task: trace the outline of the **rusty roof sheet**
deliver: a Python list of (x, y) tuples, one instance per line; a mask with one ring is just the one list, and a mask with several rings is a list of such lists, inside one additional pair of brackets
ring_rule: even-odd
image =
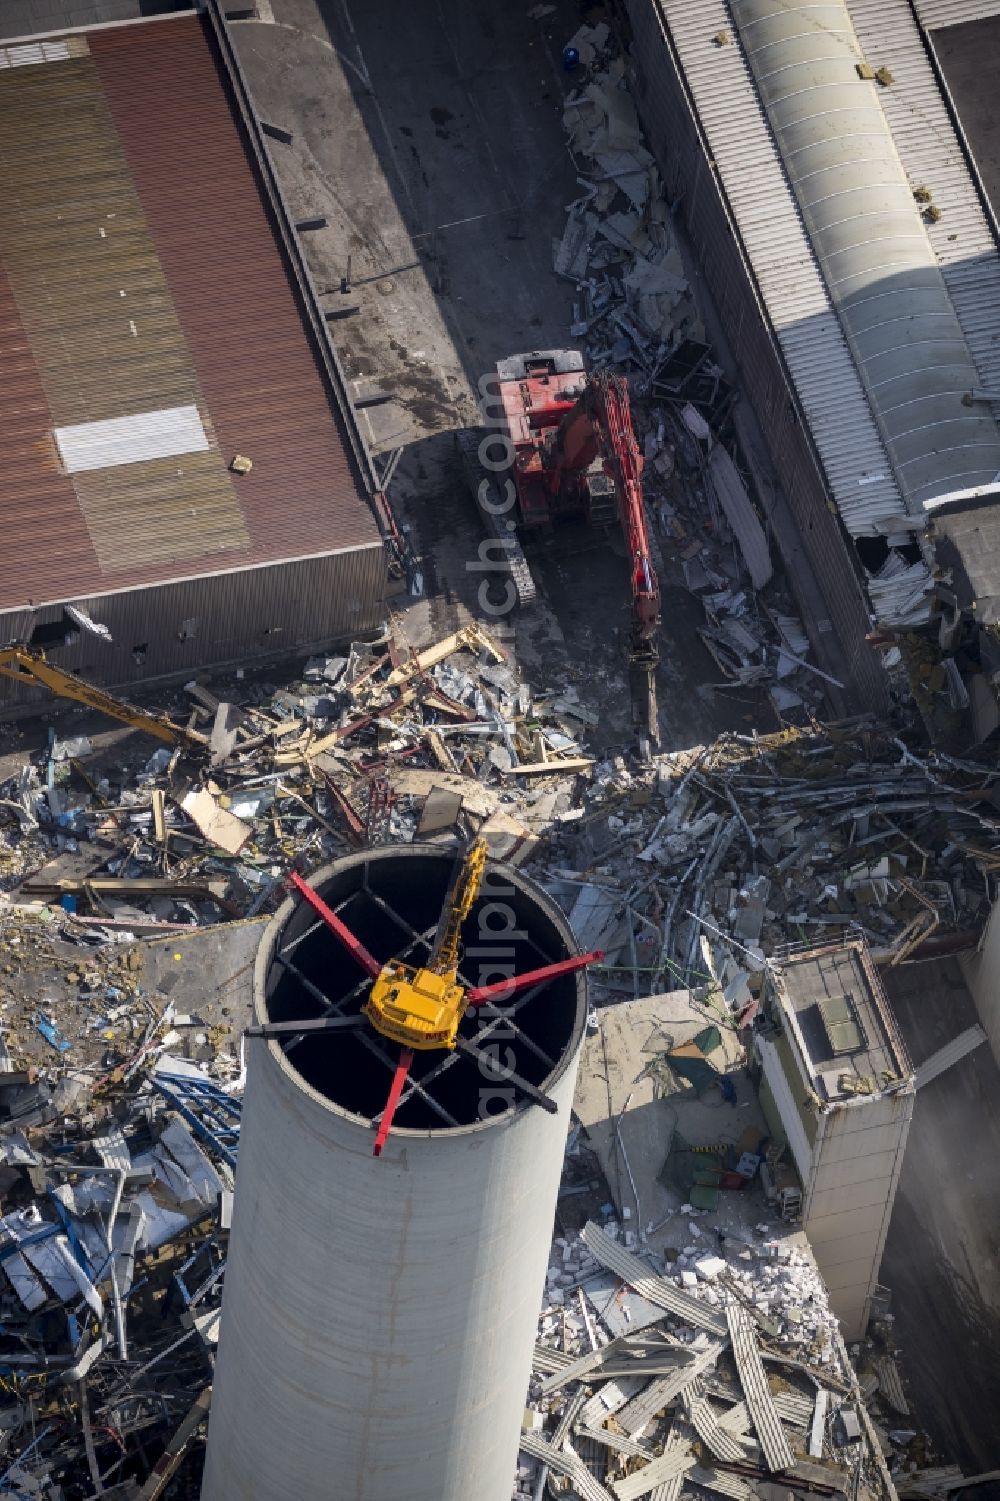
[[(87, 32), (65, 57), (0, 71), (0, 368), (0, 520), (6, 544), (0, 553), (0, 610), (380, 543), (346, 430), (310, 333), (213, 39), (204, 21), (195, 15)], [(65, 474), (52, 429), (195, 405), (210, 444), (205, 451)], [(227, 466), (237, 452), (252, 458), (252, 472), (234, 476)]]

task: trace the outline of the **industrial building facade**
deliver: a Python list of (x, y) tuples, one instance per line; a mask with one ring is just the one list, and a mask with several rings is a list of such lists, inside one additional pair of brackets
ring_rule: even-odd
[[(0, 356), (6, 377), (0, 399), (0, 509), (6, 541), (0, 561), (0, 637), (43, 646), (60, 665), (110, 685), (308, 648), (365, 631), (381, 619), (386, 555), (370, 501), (375, 478), (325, 324), (220, 15), (208, 9), (0, 46)], [(85, 632), (67, 643), (65, 604), (73, 604), (110, 629), (112, 641)], [(26, 690), (5, 682), (2, 702), (13, 704)]]
[[(887, 707), (887, 682), (871, 631), (919, 626), (933, 611), (937, 571), (923, 506), (942, 494), (997, 483), (1000, 436), (990, 406), (962, 402), (971, 387), (1000, 385), (1000, 265), (992, 215), (928, 43), (928, 27), (975, 19), (999, 8), (992, 0), (964, 0), (958, 9), (924, 0), (842, 0), (816, 7), (716, 0), (621, 0), (631, 31), (631, 83), (670, 199), (710, 291), (822, 598), (803, 610), (822, 661), (823, 633), (834, 631), (847, 658), (854, 705), (878, 712)], [(792, 587), (802, 587), (793, 559), (787, 558)]]

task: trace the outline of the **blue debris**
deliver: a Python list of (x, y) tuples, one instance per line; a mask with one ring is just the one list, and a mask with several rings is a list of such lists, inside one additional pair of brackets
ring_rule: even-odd
[(36, 1019), (36, 1027), (41, 1034), (59, 1053), (63, 1054), (69, 1051), (71, 1047), (71, 1043), (49, 1017), (40, 1013)]

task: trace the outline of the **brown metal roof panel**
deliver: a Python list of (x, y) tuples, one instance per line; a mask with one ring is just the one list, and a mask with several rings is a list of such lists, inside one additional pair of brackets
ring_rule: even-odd
[(219, 64), (205, 24), (195, 17), (160, 27), (137, 27), (94, 34), (90, 41), (106, 93), (224, 455), (245, 451), (255, 467), (237, 486), (255, 546), (281, 544), (285, 557), (325, 539), (327, 547), (370, 543), (377, 535), (330, 404), (316, 356), (303, 334), (302, 315), (226, 94), (220, 86)]
[(0, 551), (0, 600), (20, 600), (44, 598), (36, 582), (52, 569), (70, 576), (77, 567), (85, 577), (96, 571), (96, 558), (70, 479), (59, 471), (50, 431), (51, 422), (47, 405), (9, 287), (0, 274), (0, 349), (3, 353), (4, 384), (0, 399), (0, 517), (6, 524), (5, 546)]
[[(89, 33), (90, 57), (0, 74), (0, 170), (5, 186), (5, 214), (0, 229), (0, 352), (5, 376), (0, 402), (0, 518), (15, 542), (0, 558), (0, 607), (136, 585), (377, 542), (378, 535), (317, 355), (240, 131), (208, 30), (194, 18)], [(194, 403), (211, 444), (207, 453), (68, 476), (61, 471), (52, 426)], [(253, 457), (253, 473), (237, 479), (224, 466), (237, 450)], [(134, 343), (128, 333), (130, 318), (140, 329)]]

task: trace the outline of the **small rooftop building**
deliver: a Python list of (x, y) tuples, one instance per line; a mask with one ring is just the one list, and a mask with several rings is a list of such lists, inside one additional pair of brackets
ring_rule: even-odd
[(762, 1071), (760, 1101), (773, 1134), (786, 1141), (802, 1184), (801, 1221), (830, 1293), (831, 1304), (847, 1340), (859, 1339), (865, 1331), (902, 1162), (914, 1099), (913, 1073), (873, 963), (862, 939), (847, 944), (787, 952), (769, 973), (753, 1046)]
[[(373, 473), (345, 383), (220, 12), (216, 6), (152, 18), (66, 30), (94, 8), (58, 5), (47, 9), (56, 35), (10, 36), (25, 19), (25, 5), (6, 6), (0, 43), (0, 438), (0, 644), (26, 640), (52, 651), (59, 665), (110, 685), (317, 645), (370, 628), (381, 619), (386, 557), (372, 506)], [(67, 602), (111, 628), (112, 642), (87, 634), (67, 646)], [(3, 702), (14, 703), (27, 691), (4, 680)]]

